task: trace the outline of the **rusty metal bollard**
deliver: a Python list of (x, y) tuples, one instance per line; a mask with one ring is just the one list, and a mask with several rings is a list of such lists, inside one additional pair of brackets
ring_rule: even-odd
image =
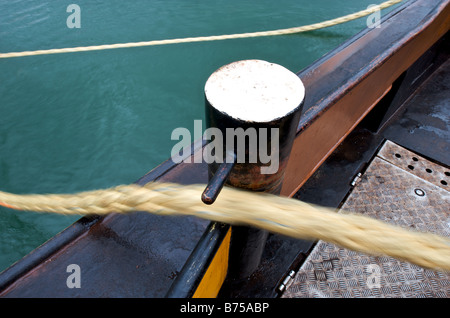
[[(303, 105), (305, 91), (303, 83), (298, 76), (280, 65), (260, 60), (244, 60), (225, 65), (211, 75), (205, 85), (205, 99), (206, 123), (209, 130), (211, 142), (204, 149), (211, 154), (208, 166), (210, 180), (202, 196), (203, 203), (213, 204), (224, 185), (255, 191), (269, 192), (275, 194), (280, 193), (285, 170), (297, 129)], [(234, 278), (249, 277), (259, 264), (268, 233), (258, 229), (242, 226), (232, 226), (228, 276)]]

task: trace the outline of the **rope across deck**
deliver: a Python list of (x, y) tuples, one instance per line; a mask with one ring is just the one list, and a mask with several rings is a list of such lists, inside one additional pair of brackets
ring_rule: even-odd
[(110, 213), (129, 213), (135, 211), (145, 211), (160, 215), (187, 215), (229, 224), (252, 226), (295, 238), (311, 240), (320, 239), (352, 250), (375, 255), (386, 255), (427, 268), (439, 270), (450, 270), (450, 240), (435, 234), (411, 231), (360, 215), (346, 212), (337, 213), (332, 209), (313, 205), (297, 200), (265, 193), (251, 192), (225, 186), (215, 204), (205, 205), (200, 198), (206, 185), (184, 185), (153, 182), (144, 186), (134, 185), (122, 185), (110, 189), (85, 192), (76, 194), (20, 195), (0, 192), (0, 205), (19, 210), (84, 215), (90, 214), (103, 215)]
[(53, 49), (29, 51), (4, 53), (0, 53), (0, 58), (8, 58), (41, 55), (67, 53), (81, 52), (134, 47), (154, 46), (174, 44), (200, 42), (224, 40), (261, 37), (285, 35), (293, 34), (321, 29), (341, 24), (367, 16), (375, 12), (389, 7), (399, 3), (404, 0), (389, 0), (379, 5), (351, 14), (322, 22), (304, 26), (268, 31), (255, 32), (235, 34), (226, 35), (210, 36), (194, 37), (171, 39), (148, 41), (124, 43), (91, 46)]
[[(337, 213), (332, 209), (312, 205), (296, 200), (263, 193), (256, 193), (225, 187), (214, 205), (206, 205), (199, 199), (206, 185), (185, 185), (152, 182), (144, 186), (132, 185), (124, 185), (109, 189), (62, 195), (17, 195), (0, 191), (0, 205), (17, 210), (84, 215), (90, 214), (101, 215), (112, 213), (130, 213), (136, 211), (142, 211), (162, 215), (188, 215), (228, 224), (252, 226), (295, 238), (312, 240), (319, 239), (353, 250), (374, 255), (386, 255), (427, 268), (450, 271), (450, 240), (435, 234), (411, 231), (360, 215), (345, 212)], [(293, 34), (320, 29), (333, 26), (363, 17), (398, 3), (403, 0), (389, 0), (377, 6), (335, 19), (319, 23), (293, 28), (259, 32), (215, 36), (197, 37), (69, 48), (4, 53), (0, 53), (0, 58), (7, 58), (51, 54), (173, 44)]]

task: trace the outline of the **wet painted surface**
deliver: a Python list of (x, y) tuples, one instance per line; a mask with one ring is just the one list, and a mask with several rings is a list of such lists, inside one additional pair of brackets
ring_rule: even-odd
[[(91, 231), (85, 234), (90, 238), (80, 237), (80, 240), (93, 240), (95, 243), (85, 245), (76, 241), (73, 243), (82, 247), (93, 246), (92, 251), (87, 251), (86, 254), (94, 258), (99, 261), (108, 260), (102, 264), (89, 265), (89, 257), (85, 258), (87, 268), (95, 268), (95, 271), (88, 271), (88, 275), (96, 275), (98, 272), (114, 274), (109, 281), (113, 291), (118, 285), (117, 290), (121, 291), (122, 282), (115, 282), (114, 279), (120, 280), (122, 273), (118, 266), (111, 267), (111, 272), (106, 271), (110, 266), (109, 262), (113, 260), (123, 262), (123, 266), (132, 274), (133, 273), (140, 277), (142, 273), (145, 279), (157, 278), (159, 282), (152, 282), (155, 286), (155, 291), (161, 292), (160, 287), (173, 280), (173, 277), (177, 275), (172, 269), (177, 267), (176, 261), (181, 263), (181, 260), (170, 261), (171, 256), (167, 255), (165, 260), (157, 260), (158, 256), (152, 255), (152, 249), (145, 246), (137, 246), (136, 242), (136, 238), (133, 234), (128, 232), (127, 228), (135, 227), (138, 232), (144, 233), (145, 237), (155, 235), (151, 229), (152, 222), (158, 219), (148, 216), (142, 216), (138, 213), (133, 218), (133, 223), (130, 219), (126, 220), (121, 217), (113, 215), (98, 224), (91, 227)], [(164, 176), (164, 180), (175, 180), (180, 183), (201, 182), (206, 182), (207, 178), (207, 165), (191, 165), (183, 164), (176, 166), (168, 165), (170, 169), (168, 173)], [(78, 250), (76, 246), (73, 250), (67, 249), (61, 250), (60, 254), (48, 260), (56, 260), (59, 256), (61, 261), (58, 267), (51, 262), (45, 263), (34, 272), (17, 285), (22, 287), (22, 291), (26, 289), (28, 283), (36, 287), (35, 282), (39, 280), (38, 274), (50, 274), (50, 272), (46, 272), (46, 266), (55, 265), (53, 273), (58, 273), (60, 280), (65, 282), (67, 275), (65, 271), (65, 260), (73, 261), (76, 251), (80, 252), (85, 250)], [(268, 258), (263, 260), (263, 265), (273, 268), (270, 260), (281, 260), (277, 255), (275, 246), (283, 248), (287, 253), (284, 257), (283, 265), (288, 267), (292, 264), (291, 260), (297, 258), (299, 250), (304, 249), (303, 243), (297, 241), (293, 242), (280, 237), (273, 236), (268, 240), (273, 243), (270, 248), (270, 252), (264, 253)], [(376, 146), (378, 137), (372, 133), (368, 133), (368, 135), (358, 136), (351, 140), (369, 141), (370, 146), (367, 150), (365, 145), (356, 145), (347, 144), (348, 148), (344, 152), (349, 154), (339, 157), (332, 158), (337, 159), (335, 168), (348, 164), (355, 168), (355, 162), (351, 163), (345, 161), (344, 159), (352, 158), (357, 159), (357, 164), (361, 164), (361, 160), (367, 156), (371, 157), (369, 150)], [(175, 244), (168, 248), (176, 252), (173, 254), (180, 256), (185, 252), (181, 249), (178, 249), (178, 238), (173, 237), (177, 234), (177, 229), (181, 229), (184, 227), (206, 227), (206, 225), (200, 224), (184, 219), (178, 219), (179, 224), (169, 227), (175, 229), (171, 234), (166, 234), (164, 241), (170, 236), (170, 240), (174, 239)], [(264, 290), (267, 295), (274, 291), (271, 289), (268, 290), (264, 288), (264, 283), (256, 282), (249, 282), (254, 287), (258, 287), (256, 292), (252, 295), (261, 295)], [(152, 270), (149, 260), (155, 257), (155, 264), (161, 265), (161, 271), (158, 277), (154, 276), (156, 271)], [(319, 183), (323, 186), (318, 188), (315, 195), (323, 199), (324, 197), (321, 190), (330, 184), (325, 183)], [(115, 251), (115, 255), (124, 256), (122, 257), (115, 257), (107, 251), (102, 251), (102, 248), (107, 246)], [(340, 175), (331, 169), (325, 176), (332, 176), (337, 179)], [(272, 281), (278, 282), (277, 274), (275, 272), (272, 277), (267, 277)], [(41, 292), (53, 293), (52, 288), (43, 288)], [(358, 149), (360, 155), (351, 154), (354, 148)], [(264, 271), (258, 271), (259, 277), (263, 277), (265, 272)], [(152, 179), (151, 177), (144, 177), (141, 181), (148, 181)], [(150, 245), (152, 240), (151, 238), (143, 240)], [(120, 231), (124, 231), (124, 236), (116, 236)], [(138, 272), (139, 268), (144, 269), (145, 273)], [(137, 290), (145, 294), (149, 290), (144, 290)], [(351, 178), (350, 174), (346, 174), (345, 178)], [(97, 254), (104, 257), (95, 258)], [(105, 280), (102, 286), (107, 287)], [(131, 251), (135, 251), (134, 255), (130, 255)], [(139, 279), (135, 278), (135, 282), (139, 283)], [(26, 293), (32, 293), (30, 288)], [(68, 293), (67, 289), (61, 293)], [(135, 224), (134, 222), (148, 224)], [(147, 233), (146, 226), (150, 229)], [(20, 288), (15, 292), (20, 293)], [(165, 265), (171, 265), (163, 269)], [(161, 229), (165, 226), (161, 224)], [(69, 255), (64, 255), (67, 251)], [(42, 283), (46, 280), (42, 278)], [(191, 242), (193, 246), (195, 242)], [(94, 291), (93, 287), (90, 291)], [(135, 269), (132, 270), (133, 265)]]

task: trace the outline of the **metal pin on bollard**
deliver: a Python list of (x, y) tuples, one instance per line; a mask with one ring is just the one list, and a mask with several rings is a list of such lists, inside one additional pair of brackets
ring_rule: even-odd
[[(297, 129), (303, 106), (305, 93), (304, 85), (298, 76), (280, 65), (260, 60), (243, 60), (226, 65), (214, 72), (208, 79), (205, 85), (205, 106), (207, 126), (215, 131), (214, 146), (211, 152), (214, 159), (208, 165), (210, 181), (201, 197), (205, 204), (213, 204), (215, 200), (220, 200), (219, 192), (224, 185), (254, 191), (266, 192), (276, 194), (280, 193), (285, 170)], [(232, 279), (241, 279), (250, 276), (259, 265), (268, 233), (258, 229), (242, 226), (233, 226), (231, 239), (228, 274)]]

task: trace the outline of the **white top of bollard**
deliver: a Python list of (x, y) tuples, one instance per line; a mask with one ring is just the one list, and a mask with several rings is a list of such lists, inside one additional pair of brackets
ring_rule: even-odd
[(304, 98), (305, 92), (304, 86), (300, 78), (295, 74), (289, 70), (279, 65), (260, 60), (245, 60), (231, 63), (222, 67), (216, 71), (210, 76), (205, 85), (205, 92), (208, 102), (216, 109), (234, 118), (247, 121), (258, 122), (269, 122), (282, 117), (292, 112), (300, 105)]

